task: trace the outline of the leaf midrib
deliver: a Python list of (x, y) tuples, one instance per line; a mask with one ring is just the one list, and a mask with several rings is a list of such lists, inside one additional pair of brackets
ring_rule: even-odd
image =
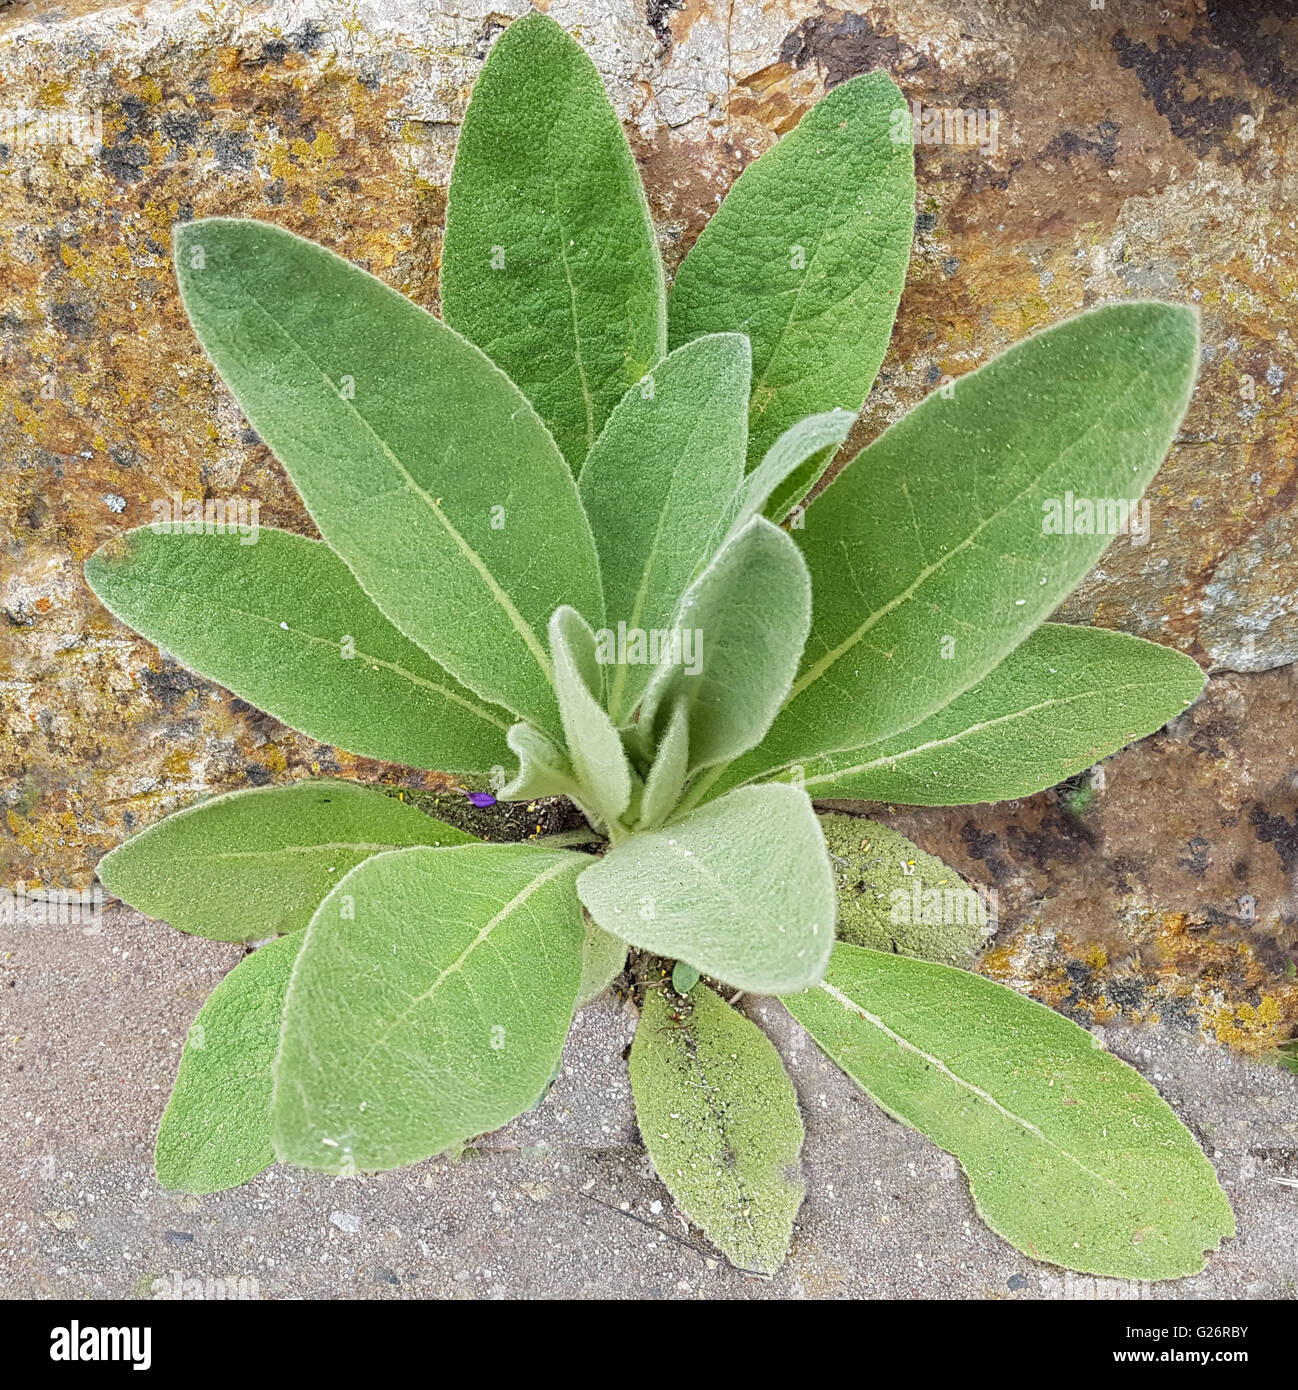
[(1046, 1136), (1035, 1123), (1011, 1111), (984, 1089), (953, 1072), (941, 1060), (898, 1033), (847, 995), (825, 980), (816, 985), (854, 1017), (875, 1027), (903, 1050), (913, 1054), (978, 1099), (988, 1105), (1004, 1118), (1023, 1129), (1047, 1147), (1066, 1158), (1088, 1175), (1112, 1188), (1125, 1198), (1128, 1194), (1115, 1180), (1090, 1168), (1079, 1157)]
[[(640, 582), (627, 623), (628, 631), (639, 627), (649, 590), (650, 580), (666, 526), (671, 500), (675, 495), (681, 472), (689, 459), (694, 441), (705, 428), (711, 428), (711, 421), (705, 421), (700, 410), (685, 442), (681, 447), (660, 509), (651, 544), (642, 572)], [(613, 690), (609, 698), (609, 714), (616, 725), (623, 717), (620, 707), (630, 668), (629, 663), (621, 663), (618, 668)], [(709, 407), (720, 398), (724, 401), (724, 394), (714, 391), (709, 394)], [(709, 532), (709, 540), (715, 531)]]
[[(963, 740), (1000, 725), (1013, 722), (1044, 710), (1062, 707), (1099, 696), (1136, 690), (1161, 689), (1164, 684), (1141, 681), (1103, 687), (1096, 687), (1064, 697), (1055, 697), (970, 726), (944, 738), (931, 740), (894, 754), (855, 766), (806, 778), (803, 787), (856, 775), (882, 767), (889, 767), (935, 749), (956, 745)], [(833, 757), (857, 751), (849, 748), (824, 757)], [(949, 704), (935, 713), (939, 714), (949, 708)], [(779, 771), (787, 770), (791, 763), (783, 766)]]
[[(351, 842), (322, 842), (312, 845), (285, 845), (263, 850), (243, 850), (205, 851), (204, 858), (209, 861), (273, 859), (286, 854), (304, 854), (343, 852), (360, 852), (370, 855), (406, 848), (438, 848), (442, 847), (425, 841), (415, 842), (409, 845), (389, 841), (381, 843)], [(177, 856), (177, 862), (190, 862), (192, 855)]]
[(776, 341), (764, 365), (760, 376), (753, 384), (750, 394), (752, 399), (756, 399), (781, 351), (785, 340), (797, 315), (798, 307), (805, 289), (813, 274), (816, 262), (826, 241), (831, 235), (831, 227), (838, 210), (838, 201), (852, 163), (850, 151), (846, 151), (837, 178), (829, 211), (822, 226), (810, 259), (806, 265), (804, 274), (797, 287), (792, 304)]
[[(306, 642), (337, 650), (336, 642), (292, 626), (282, 627), (282, 621), (214, 600), (207, 593), (181, 588), (173, 584), (163, 586), (137, 574), (126, 581), (139, 587), (161, 591), (173, 596), (179, 594), (224, 613), (247, 619), (285, 632)], [(478, 717), (506, 732), (511, 727), (510, 722), (499, 718), (484, 706), (476, 704), (458, 692), (419, 675), (400, 665), (357, 649), (355, 657), (363, 663), (382, 668), (418, 687), (426, 688), (461, 706)]]
[(531, 625), (527, 622), (476, 551), (427, 492), (412, 476), (388, 443), (362, 413), (354, 400), (343, 398), (338, 385), (294, 336), (260, 301), (252, 291), (244, 287), (244, 293), (252, 304), (316, 372), (335, 397), (369, 433), (402, 480), (404, 487), (415, 494), (429, 509), (475, 572), (524, 642), (549, 684), (553, 685), (553, 675), (548, 656)]
[[(371, 1044), (355, 1063), (357, 1074), (375, 1053), (386, 1046), (388, 1039), (410, 1016), (418, 1007), (431, 999), (447, 980), (462, 971), (471, 954), (489, 939), (491, 932), (551, 880), (565, 872), (574, 872), (583, 865), (562, 860), (554, 864), (531, 880), (483, 926), (455, 960), (441, 969), (430, 985), (418, 995), (413, 997), (407, 1007), (379, 1031)], [(438, 852), (454, 853), (455, 849), (477, 849), (481, 846), (450, 846)]]
[(909, 586), (868, 616), (844, 641), (817, 660), (792, 687), (783, 707), (788, 708), (799, 695), (818, 680), (844, 655), (855, 648), (869, 631), (899, 606), (909, 600), (932, 577), (958, 555), (971, 547), (984, 530), (999, 520), (1037, 487), (1048, 473), (1059, 470), (1074, 452), (1108, 421), (1111, 415), (1151, 378), (1151, 370), (1136, 368), (1125, 390), (1115, 393), (1104, 409), (1043, 468), (1035, 472), (1022, 488), (977, 525), (971, 532), (936, 561), (924, 567)]

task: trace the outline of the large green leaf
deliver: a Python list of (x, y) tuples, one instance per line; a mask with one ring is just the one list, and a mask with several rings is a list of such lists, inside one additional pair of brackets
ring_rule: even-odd
[(707, 974), (753, 993), (780, 993), (820, 979), (831, 948), (835, 917), (835, 890), (823, 837), (808, 798), (790, 786), (776, 784), (739, 790), (662, 829), (637, 833), (585, 869), (578, 881), (580, 899), (599, 926), (635, 946), (672, 958), (683, 958)]
[(892, 738), (810, 762), (798, 780), (815, 798), (859, 798), (917, 805), (952, 805), (1015, 799), (1057, 784), (1135, 740), (1158, 729), (1193, 703), (1207, 678), (1193, 660), (1170, 649), (1113, 631), (1045, 623), (974, 688), (913, 728)]
[(291, 971), (304, 938), (300, 934), (272, 941), (245, 958), (217, 985), (200, 1010), (187, 1036), (175, 1085), (156, 1138), (155, 1165), (159, 1182), (163, 1188), (203, 1195), (243, 1184), (275, 1161), (269, 1130), (272, 1062), (278, 1042), (284, 999)]
[[(583, 468), (578, 486), (599, 551), (608, 629), (633, 656), (634, 635), (668, 627), (680, 595), (719, 542), (718, 530), (743, 475), (751, 362), (748, 341), (738, 334), (707, 336), (683, 347), (661, 362), (642, 386), (631, 390), (612, 414)], [(610, 669), (609, 711), (616, 722), (624, 722), (638, 702), (653, 668), (624, 660)]]
[(162, 649), (299, 731), (356, 754), (443, 771), (484, 773), (510, 760), (504, 739), (512, 718), (459, 683), (389, 622), (364, 593), (344, 563), (324, 543), (261, 526), (254, 544), (243, 545), (241, 536), (168, 534), (142, 527), (110, 540), (85, 562), (86, 581), (109, 610)]
[(912, 726), (980, 681), (1042, 622), (1100, 557), (1111, 536), (1048, 533), (1049, 505), (1069, 492), (1080, 497), (1137, 499), (1157, 471), (1188, 402), (1197, 364), (1197, 317), (1192, 309), (1156, 302), (1134, 302), (1095, 309), (1027, 340), (957, 382), (951, 399), (933, 394), (855, 458), (807, 508), (804, 529), (795, 532), (812, 574), (816, 616), (790, 697), (758, 753), (730, 772), (729, 782), (890, 736)]
[(322, 899), (347, 872), (372, 855), (400, 847), (453, 845), (473, 842), (474, 837), (378, 791), (336, 780), (308, 780), (289, 786), (246, 790), (219, 796), (172, 815), (109, 852), (97, 865), (99, 879), (114, 896), (182, 931), (220, 941), (252, 941), (304, 928)]
[(961, 1160), (979, 1212), (992, 1228), (1029, 1256), (1091, 1274), (1143, 1280), (1165, 1279), (1199, 1271), (1205, 1253), (1235, 1231), (1229, 1204), (1199, 1146), (1151, 1085), (1132, 1069), (1103, 1050), (1086, 1030), (999, 984), (950, 967), (839, 944), (823, 984), (783, 1001), (826, 1053), (894, 1117), (919, 1130)]
[(176, 229), (176, 263), (186, 310), (202, 344), (251, 422), (283, 463), (327, 542), (338, 552), (385, 616), (469, 688), (552, 732), (559, 731), (544, 632), (551, 612), (566, 601), (597, 625), (603, 616), (594, 543), (570, 471), (538, 416), (515, 386), (481, 351), (400, 294), (325, 249), (262, 222), (209, 218)]
[(389, 1169), (414, 1162), (501, 1125), (530, 1106), (544, 1090), (559, 1060), (582, 974), (584, 926), (572, 883), (587, 857), (525, 846), (476, 844), (456, 848), (402, 850), (374, 857), (353, 870), (320, 905), (308, 930), (286, 1001), (272, 1107), (272, 1140), (278, 1158), (331, 1173)]
[(613, 407), (665, 351), (665, 312), (662, 268), (640, 179), (620, 122), (584, 49), (550, 18), (535, 12), (517, 20), (500, 36), (477, 79), (458, 139), (448, 201), (440, 282), (445, 321), (483, 348), (520, 387), (544, 419), (574, 470), (578, 469)]
[(749, 1272), (772, 1273), (784, 1261), (805, 1188), (798, 1173), (804, 1131), (794, 1090), (777, 1052), (763, 1032), (706, 987), (694, 988), (689, 995), (688, 1013), (666, 998), (666, 989), (648, 989), (630, 1056), (630, 1077), (640, 1133), (658, 1174), (679, 1206), (734, 1265)]
[[(887, 347), (908, 263), (914, 224), (913, 156), (905, 100), (886, 74), (874, 71), (839, 85), (804, 116), (796, 128), (743, 171), (679, 268), (669, 299), (669, 340), (672, 347), (706, 332), (744, 331), (752, 340), (754, 380), (750, 420), (749, 467), (755, 466), (781, 433), (800, 418), (838, 406), (855, 412), (864, 401)], [(899, 121), (905, 122), (905, 139), (895, 140)]]
[(665, 734), (666, 719), (680, 702), (688, 711), (688, 757), (690, 773), (735, 758), (761, 741), (790, 689), (811, 621), (811, 591), (804, 562), (789, 535), (757, 515), (719, 551), (681, 599), (672, 622), (681, 636), (677, 661), (657, 667), (645, 692), (636, 737), (652, 741)]
[(604, 669), (598, 664), (594, 634), (576, 611), (566, 605), (555, 611), (548, 626), (558, 699), (570, 763), (582, 793), (579, 799), (605, 828), (613, 826), (630, 804), (632, 793), (632, 772), (618, 732), (601, 703)]

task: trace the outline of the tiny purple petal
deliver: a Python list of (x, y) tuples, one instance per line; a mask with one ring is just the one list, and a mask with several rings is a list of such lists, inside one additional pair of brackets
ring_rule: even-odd
[(485, 808), (497, 804), (497, 798), (488, 793), (482, 792), (466, 792), (465, 794), (469, 802), (476, 807), (481, 808)]

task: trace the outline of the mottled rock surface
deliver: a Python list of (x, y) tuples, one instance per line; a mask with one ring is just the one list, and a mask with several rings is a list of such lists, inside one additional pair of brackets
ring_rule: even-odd
[[(880, 65), (922, 106), (982, 111), (983, 143), (919, 145), (915, 254), (891, 349), (855, 437), (864, 441), (934, 388), (1037, 328), (1108, 298), (1157, 295), (1200, 305), (1204, 363), (1191, 413), (1152, 490), (1149, 543), (1119, 537), (1061, 615), (1175, 644), (1215, 672), (1202, 701), (1169, 729), (1103, 765), (1103, 787), (1086, 782), (1002, 806), (874, 813), (999, 896), (999, 932), (981, 968), (1122, 1039), (1132, 1057), (1176, 1060), (1192, 1123), (1236, 1125), (1226, 1167), (1260, 1150), (1293, 1164), (1295, 1081), (1258, 1061), (1298, 1022), (1298, 579), (1294, 311), (1298, 293), (1298, 22), (1286, 0), (1150, 6), (899, 0), (840, 9), (810, 0), (752, 5), (554, 1), (544, 6), (589, 47), (629, 128), (671, 270), (736, 175), (833, 84)], [(437, 790), (445, 779), (356, 758), (302, 738), (177, 665), (107, 616), (81, 581), (84, 557), (171, 494), (257, 500), (261, 522), (313, 533), (294, 491), (219, 383), (185, 323), (168, 257), (174, 223), (215, 212), (264, 218), (320, 240), (434, 309), (445, 191), (458, 123), (483, 54), (517, 1), (106, 5), (75, 0), (0, 7), (0, 795), (0, 884), (86, 887), (98, 857), (137, 828), (211, 793), (323, 773)], [(620, 1210), (573, 1197), (559, 1230), (528, 1184), (557, 1191), (551, 1169), (514, 1154), (454, 1175), (433, 1168), (366, 1184), (356, 1202), (367, 1244), (329, 1216), (352, 1199), (318, 1183), (319, 1235), (274, 1275), (245, 1252), (266, 1215), (299, 1186), (288, 1174), (192, 1208), (150, 1191), (147, 1151), (186, 1020), (234, 956), (126, 917), (114, 918), (113, 961), (30, 938), (8, 963), (19, 982), (95, 991), (95, 969), (132, 962), (72, 1053), (53, 1005), (6, 1029), (6, 1061), (34, 1091), (17, 1116), (24, 1194), (6, 1237), (32, 1290), (116, 1291), (156, 1270), (255, 1272), (276, 1292), (311, 1288), (332, 1260), (357, 1292), (516, 1290), (490, 1209), (498, 1201), (553, 1257), (556, 1283), (584, 1279), (579, 1237), (608, 1225), (604, 1289), (734, 1292), (698, 1255), (625, 1219), (653, 1194), (623, 1105), (563, 1180)], [(803, 1071), (813, 1135), (832, 1136), (785, 1292), (871, 1292), (878, 1262), (922, 1291), (994, 1292), (1022, 1265), (1035, 1292), (1047, 1275), (1008, 1254), (932, 1176), (942, 1156), (882, 1119), (838, 1080)], [(42, 1150), (33, 1113), (55, 1125), (54, 1091), (91, 1069), (101, 1099), (91, 1131)], [(1219, 1256), (1207, 1292), (1283, 1291), (1276, 1259)], [(1293, 1226), (1292, 1189), (1258, 1183), (1254, 1251)], [(848, 1156), (867, 1141), (885, 1188), (856, 1192)], [(425, 1182), (461, 1194), (407, 1217)], [(165, 992), (153, 1024), (133, 984), (146, 977)], [(1247, 1117), (1253, 1093), (1266, 1096), (1265, 1134)], [(205, 1252), (166, 1265), (170, 1238)], [(55, 1176), (30, 1186), (45, 1153), (56, 1152)], [(79, 1155), (65, 1180), (60, 1152)]]

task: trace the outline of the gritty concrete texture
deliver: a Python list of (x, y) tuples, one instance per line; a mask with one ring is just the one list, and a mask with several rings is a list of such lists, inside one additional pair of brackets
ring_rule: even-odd
[(30, 912), (0, 929), (4, 1088), (0, 1182), (0, 1294), (11, 1297), (171, 1297), (177, 1287), (197, 1296), (417, 1298), (426, 1297), (612, 1297), (1293, 1298), (1298, 1297), (1298, 1077), (1163, 1027), (1109, 1026), (1103, 1041), (1152, 1080), (1204, 1143), (1235, 1208), (1239, 1231), (1197, 1277), (1155, 1286), (1069, 1275), (1022, 1257), (981, 1225), (955, 1161), (883, 1114), (827, 1061), (775, 1000), (755, 1001), (750, 1012), (777, 1041), (799, 1093), (807, 1129), (804, 1166), (808, 1189), (788, 1264), (770, 1280), (736, 1273), (680, 1215), (653, 1173), (635, 1129), (624, 1053), (634, 1031), (634, 1013), (612, 993), (580, 1011), (559, 1078), (545, 1102), (453, 1163), (435, 1159), (405, 1171), (363, 1179), (331, 1179), (275, 1168), (233, 1193), (197, 1198), (160, 1191), (150, 1165), (153, 1136), (195, 1007), (239, 956), (239, 948), (194, 940), (114, 905), (95, 924), (39, 925)]
[[(921, 811), (861, 806), (999, 896), (999, 930), (979, 968), (1112, 1035), (1209, 1139), (1240, 1216), (1242, 1236), (1178, 1292), (1291, 1292), (1296, 1190), (1271, 1180), (1294, 1172), (1293, 1081), (1267, 1061), (1298, 1023), (1298, 579), (1294, 311), (1298, 288), (1298, 21), (1288, 0), (1168, 0), (1160, 5), (902, 0), (879, 3), (552, 0), (547, 9), (589, 48), (628, 127), (670, 272), (738, 173), (837, 82), (880, 66), (914, 102), (996, 116), (995, 140), (917, 147), (917, 237), (893, 343), (853, 439), (862, 443), (932, 390), (1034, 330), (1105, 299), (1157, 295), (1200, 306), (1204, 361), (1192, 409), (1152, 490), (1149, 543), (1115, 542), (1060, 615), (1174, 644), (1215, 672), (1203, 699), (1172, 726), (1071, 785), (1005, 806)], [(168, 255), (175, 223), (215, 213), (262, 217), (324, 242), (435, 310), (447, 177), (469, 88), (495, 33), (526, 7), (518, 0), (68, 3), (0, 5), (0, 798), (0, 885), (87, 888), (99, 857), (133, 831), (209, 794), (325, 773), (436, 794), (446, 778), (362, 759), (295, 734), (162, 654), (106, 615), (80, 577), (85, 556), (171, 495), (256, 500), (261, 522), (314, 534), (298, 497), (218, 381), (184, 321)], [(101, 935), (12, 929), (1, 1001), (12, 1164), (0, 1167), (11, 1290), (129, 1292), (164, 1272), (256, 1278), (267, 1297), (314, 1289), (394, 1296), (425, 1292), (910, 1293), (1072, 1296), (1084, 1288), (1017, 1258), (978, 1225), (947, 1160), (876, 1112), (806, 1047), (789, 1053), (808, 1108), (810, 1196), (789, 1268), (769, 1285), (708, 1265), (644, 1166), (625, 1098), (626, 1019), (602, 1003), (583, 1015), (566, 1076), (545, 1109), (513, 1126), (506, 1152), (348, 1185), (275, 1173), (239, 1193), (198, 1202), (157, 1193), (147, 1153), (189, 1018), (236, 955), (110, 908)]]

